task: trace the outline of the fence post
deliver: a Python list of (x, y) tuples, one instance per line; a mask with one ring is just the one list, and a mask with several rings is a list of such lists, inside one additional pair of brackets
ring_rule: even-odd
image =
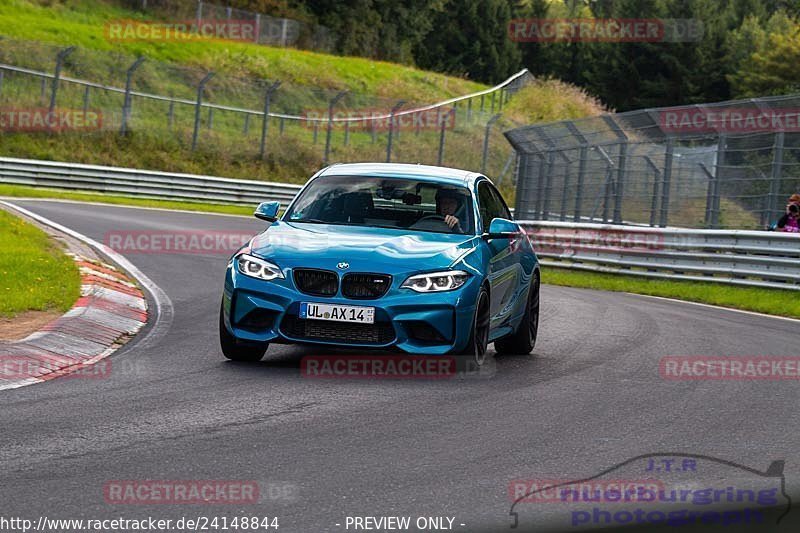
[(287, 25), (288, 23), (287, 19), (283, 18), (281, 20), (281, 46), (285, 47), (287, 44)]
[(41, 81), (40, 98), (43, 106), (46, 101), (46, 93), (47, 79), (44, 77), (42, 77)]
[(777, 131), (775, 136), (771, 174), (770, 191), (770, 200), (768, 210), (768, 221), (772, 221), (777, 216), (782, 213), (778, 208), (778, 198), (781, 192), (782, 170), (783, 161), (784, 139), (785, 136), (784, 131)]
[(249, 113), (245, 113), (245, 118), (243, 128), (243, 132), (246, 136), (249, 132), (249, 125), (250, 115)]
[(585, 179), (589, 142), (572, 121), (567, 121), (565, 124), (570, 133), (577, 138), (580, 143), (579, 156), (579, 165), (576, 185), (575, 208), (574, 206), (573, 222), (580, 222), (583, 197), (584, 177)]
[(486, 125), (485, 130), (482, 153), (481, 173), (484, 174), (486, 173), (486, 169), (488, 156), (489, 140), (492, 125), (500, 118), (501, 114), (494, 114), (489, 120)]
[(548, 150), (547, 165), (547, 170), (545, 175), (544, 194), (542, 209), (542, 220), (548, 220), (549, 218), (550, 198), (552, 186), (552, 178), (554, 167), (555, 153), (553, 149)]
[(673, 137), (667, 137), (665, 151), (664, 169), (661, 183), (662, 187), (661, 196), (661, 207), (659, 221), (659, 227), (666, 227), (668, 224), (670, 193), (672, 167), (673, 163), (674, 141)]
[(717, 229), (719, 225), (720, 196), (722, 172), (722, 168), (725, 164), (725, 153), (727, 145), (727, 136), (722, 133), (719, 137), (717, 149), (717, 155), (714, 173), (714, 183), (712, 195), (711, 228)]
[(386, 160), (387, 163), (391, 162), (391, 159), (394, 123), (396, 113), (405, 102), (404, 100), (400, 100), (391, 110), (390, 114), (388, 128), (389, 126), (387, 143)]
[(348, 146), (349, 144), (350, 128), (350, 122), (349, 120), (345, 122), (344, 142), (344, 146)]
[(494, 114), (495, 108), (495, 100), (496, 92), (492, 92), (491, 97), (492, 95), (491, 102), (491, 113)]
[(2, 70), (0, 70), (0, 94), (2, 94), (2, 87), (4, 76), (4, 71)]
[(285, 120), (282, 116), (279, 120), (279, 135), (282, 136), (284, 132), (285, 122)]
[(323, 163), (327, 166), (329, 159), (333, 121), (333, 110), (336, 104), (346, 95), (347, 91), (341, 91), (329, 101), (326, 140)]
[[(208, 72), (204, 78), (198, 84), (197, 94), (195, 107), (194, 128), (193, 127), (192, 145), (191, 150), (195, 151), (198, 139), (201, 109), (204, 89), (207, 82), (214, 76), (214, 72)], [(197, 5), (202, 6), (202, 1)]]
[(543, 195), (545, 183), (545, 175), (546, 161), (543, 155), (537, 154), (540, 159), (537, 175), (536, 194), (536, 199), (535, 210), (537, 219), (541, 220), (543, 216)]
[(209, 107), (207, 123), (207, 129), (211, 130), (213, 127), (214, 108), (210, 107)]
[(318, 141), (318, 129), (319, 123), (318, 121), (314, 121), (313, 126), (313, 144), (316, 145)]
[(444, 150), (446, 130), (448, 119), (452, 116), (454, 121), (455, 108), (451, 108), (451, 109), (444, 117), (441, 121), (440, 130), (440, 137), (439, 142), (437, 162), (437, 166), (441, 166), (443, 161)]
[(197, 31), (199, 34), (202, 24), (202, 18), (203, 4), (202, 0), (198, 0), (197, 4), (196, 15), (196, 19)]
[(619, 224), (622, 222), (621, 211), (624, 192), (624, 176), (626, 168), (627, 151), (628, 137), (610, 114), (602, 115), (603, 120), (608, 124), (620, 140), (619, 157), (617, 169), (617, 178), (614, 186), (615, 196), (614, 201), (613, 222)]
[(134, 62), (127, 70), (126, 75), (126, 81), (120, 133), (125, 136), (128, 132), (128, 123), (130, 119), (132, 102), (131, 92), (132, 78), (135, 71), (144, 61), (146, 57), (140, 56)]
[(698, 165), (705, 174), (708, 180), (706, 195), (706, 205), (704, 219), (704, 225), (708, 228), (711, 224), (713, 208), (713, 196), (714, 192), (715, 178), (703, 162), (700, 162)]
[[(274, 91), (279, 87), (281, 83), (280, 81), (276, 81), (266, 88), (265, 93), (262, 125), (259, 156), (262, 161), (265, 157), (266, 151), (266, 142), (268, 130), (269, 117), (271, 102), (271, 97)], [(316, 128), (315, 130), (315, 139), (316, 137)]]
[(472, 114), (472, 98), (469, 98), (467, 102), (467, 113), (466, 115), (467, 125), (471, 124)]
[(171, 129), (173, 125), (174, 119), (174, 108), (175, 102), (174, 100), (170, 100), (170, 102), (168, 112), (168, 127)]
[(83, 101), (83, 110), (84, 116), (85, 116), (88, 110), (90, 97), (90, 87), (91, 86), (87, 85), (84, 90)]
[(653, 227), (656, 226), (656, 216), (658, 204), (659, 185), (661, 178), (661, 172), (649, 156), (643, 156), (646, 162), (654, 172), (654, 179), (651, 200), (651, 205), (649, 226)]
[(260, 13), (256, 13), (255, 26), (255, 32), (254, 42), (255, 44), (259, 44), (260, 39), (261, 21), (261, 15)]
[(63, 63), (67, 56), (73, 52), (77, 47), (72, 46), (58, 52), (57, 57), (55, 70), (52, 85), (51, 95), (49, 107), (48, 120), (48, 127), (51, 127), (53, 122), (51, 117), (54, 112), (56, 107), (58, 86)]

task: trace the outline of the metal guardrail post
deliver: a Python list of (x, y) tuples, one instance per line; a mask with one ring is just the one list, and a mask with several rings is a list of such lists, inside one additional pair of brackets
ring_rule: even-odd
[(661, 197), (661, 207), (659, 221), (659, 227), (665, 227), (668, 225), (669, 207), (670, 196), (671, 178), (674, 150), (674, 138), (667, 136), (665, 151), (665, 158), (663, 176), (661, 182), (662, 186)]
[(489, 120), (486, 125), (483, 143), (482, 154), (481, 173), (484, 174), (486, 173), (487, 161), (488, 157), (489, 141), (491, 129), (492, 125), (500, 118), (501, 114), (494, 114)]
[(349, 144), (350, 132), (350, 121), (348, 120), (349, 121), (345, 121), (344, 142), (344, 146), (348, 146)]
[(388, 134), (386, 156), (386, 161), (387, 163), (391, 162), (391, 158), (393, 137), (393, 132), (396, 112), (400, 109), (405, 102), (404, 100), (401, 100), (393, 106), (390, 113), (388, 128)]
[(542, 207), (542, 220), (549, 220), (550, 210), (550, 201), (552, 189), (552, 182), (555, 158), (555, 153), (552, 149), (548, 151), (545, 179), (543, 204)]
[[(263, 116), (261, 134), (260, 143), (259, 158), (263, 160), (266, 154), (266, 143), (268, 130), (269, 118), (272, 94), (278, 89), (281, 84), (281, 81), (276, 81), (267, 87), (265, 91), (264, 100)], [(315, 123), (315, 142), (316, 140), (316, 121)]]
[(536, 208), (535, 210), (537, 219), (543, 219), (543, 200), (545, 184), (545, 174), (547, 163), (545, 157), (540, 154), (536, 154), (539, 156), (540, 160), (537, 173), (536, 198)]
[(174, 107), (175, 103), (174, 101), (170, 101), (168, 111), (168, 128), (172, 128), (173, 127), (174, 119)]
[[(49, 118), (55, 112), (59, 82), (63, 63), (67, 56), (73, 52), (76, 48), (75, 45), (62, 50), (57, 54), (56, 63), (52, 84), (51, 94), (49, 106)], [(52, 126), (52, 119), (48, 119), (48, 128)], [(44, 80), (43, 78), (43, 89), (44, 87)]]
[(467, 100), (467, 111), (466, 115), (467, 125), (471, 124), (472, 116), (472, 100), (471, 98)]
[(144, 56), (139, 56), (127, 70), (126, 75), (126, 80), (124, 100), (121, 123), (120, 132), (121, 135), (126, 135), (128, 132), (128, 123), (130, 119), (132, 102), (131, 93), (132, 78), (135, 71), (145, 60)]
[(243, 134), (246, 135), (249, 133), (249, 129), (250, 115), (249, 113), (245, 113), (245, 115), (243, 127)]
[(0, 94), (2, 94), (2, 89), (4, 77), (4, 71), (0, 70)]
[[(199, 132), (200, 117), (203, 93), (206, 83), (214, 76), (214, 72), (208, 72), (204, 78), (200, 81), (198, 85), (195, 109), (194, 125), (191, 150), (195, 151), (197, 144)], [(199, 2), (198, 9), (201, 9), (202, 2)]]
[(323, 162), (327, 166), (329, 159), (333, 121), (333, 110), (335, 106), (347, 93), (347, 91), (341, 91), (329, 101), (328, 112), (328, 116), (325, 148)]

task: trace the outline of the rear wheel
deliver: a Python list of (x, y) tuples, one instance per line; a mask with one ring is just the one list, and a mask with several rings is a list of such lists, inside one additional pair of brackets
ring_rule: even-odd
[(530, 286), (528, 298), (528, 303), (522, 320), (515, 333), (506, 337), (499, 339), (495, 342), (495, 348), (498, 354), (517, 354), (522, 355), (529, 354), (535, 345), (538, 333), (539, 311), (539, 289), (540, 283), (539, 276), (539, 272), (535, 270)]
[(255, 362), (260, 361), (264, 355), (268, 347), (268, 343), (254, 344), (247, 344), (240, 341), (229, 332), (225, 325), (223, 316), (224, 308), (221, 304), (219, 319), (219, 327), (220, 345), (224, 356), (229, 359), (234, 361)]
[(464, 356), (470, 356), (470, 362), (479, 367), (484, 364), (488, 347), (490, 316), (489, 296), (486, 288), (482, 286), (479, 291), (476, 301), (476, 308), (469, 340), (466, 347), (458, 354)]

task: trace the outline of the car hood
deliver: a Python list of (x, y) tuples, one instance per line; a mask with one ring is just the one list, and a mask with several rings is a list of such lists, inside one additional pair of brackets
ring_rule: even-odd
[(390, 274), (439, 269), (446, 269), (476, 246), (477, 236), (400, 230), (359, 226), (300, 223), (277, 221), (262, 233), (253, 238), (250, 244), (252, 254), (274, 262), (282, 268), (306, 267), (338, 271), (339, 262), (349, 263), (348, 271), (384, 273)]

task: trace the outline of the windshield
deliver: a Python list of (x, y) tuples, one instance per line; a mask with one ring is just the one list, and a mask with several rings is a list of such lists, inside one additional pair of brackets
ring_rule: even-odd
[(474, 234), (472, 202), (470, 191), (465, 187), (412, 179), (386, 178), (371, 176), (332, 176), (317, 178), (304, 190), (284, 217), (285, 221), (324, 224), (351, 225), (399, 229), (413, 231), (466, 234)]

